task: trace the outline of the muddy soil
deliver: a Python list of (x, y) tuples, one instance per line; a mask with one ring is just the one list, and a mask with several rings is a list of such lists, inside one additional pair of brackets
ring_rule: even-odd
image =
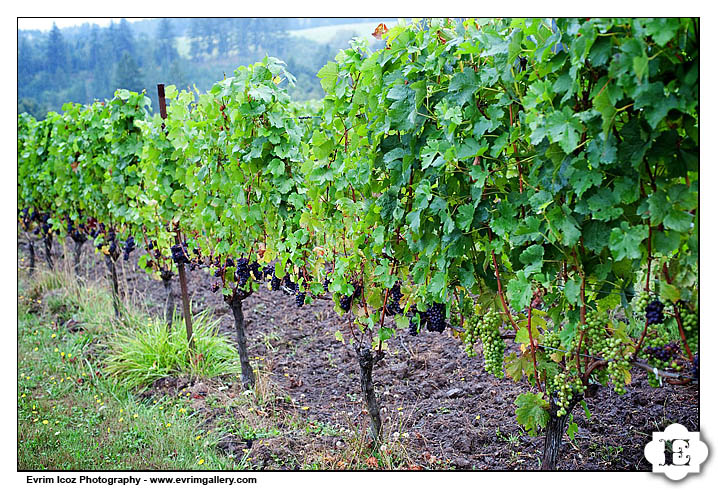
[[(544, 438), (528, 436), (516, 423), (513, 400), (528, 388), (509, 379), (498, 379), (484, 372), (482, 355), (467, 359), (460, 340), (452, 337), (448, 329), (443, 334), (424, 332), (412, 337), (402, 329), (387, 343), (386, 356), (375, 368), (374, 377), (387, 437), (403, 434), (410, 452), (428, 461), (448, 461), (448, 466), (459, 469), (496, 470), (538, 470)], [(339, 317), (330, 301), (321, 300), (297, 309), (293, 296), (262, 288), (244, 301), (248, 341), (253, 365), (260, 361), (278, 387), (304, 409), (304, 416), (322, 423), (350, 429), (369, 429), (360, 388), (358, 360), (353, 348), (336, 340), (335, 331), (340, 330), (346, 340), (351, 337), (346, 318)], [(643, 449), (654, 433), (672, 423), (681, 423), (691, 432), (699, 429), (699, 385), (650, 387), (643, 371), (634, 368), (628, 392), (621, 396), (602, 386), (594, 396), (586, 399), (590, 419), (579, 405), (572, 413), (579, 430), (572, 442), (565, 435), (558, 466), (560, 470), (650, 470), (651, 466), (644, 456)], [(118, 261), (118, 270), (123, 294), (146, 303), (154, 314), (162, 317), (165, 293), (161, 280), (154, 280), (136, 266), (139, 255), (136, 251), (128, 262)], [(188, 272), (188, 285), (194, 312), (210, 309), (220, 318), (221, 330), (234, 339), (232, 314), (220, 294), (209, 291), (213, 280), (205, 269)], [(104, 264), (86, 245), (81, 269), (86, 277), (99, 278), (107, 276)], [(178, 277), (174, 277), (175, 305), (180, 308)], [(285, 441), (281, 451), (291, 452), (297, 441)], [(246, 441), (229, 441), (228, 446), (249, 447)], [(267, 451), (267, 447), (255, 444), (251, 451)], [(168, 390), (179, 390), (177, 382), (172, 380)]]

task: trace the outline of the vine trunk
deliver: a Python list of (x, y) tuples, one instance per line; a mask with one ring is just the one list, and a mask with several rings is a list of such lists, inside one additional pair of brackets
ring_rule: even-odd
[(235, 326), (237, 337), (237, 347), (240, 359), (241, 367), (241, 380), (244, 390), (251, 389), (255, 383), (255, 379), (254, 372), (250, 363), (247, 348), (247, 344), (245, 330), (245, 323), (242, 306), (242, 300), (236, 292), (227, 302), (233, 313)]
[(565, 431), (568, 419), (573, 409), (580, 399), (578, 395), (574, 394), (574, 396), (566, 409), (566, 414), (562, 416), (557, 416), (557, 412), (559, 408), (555, 403), (555, 399), (552, 397), (549, 411), (550, 417), (546, 427), (546, 431), (544, 449), (541, 467), (542, 470), (556, 470), (557, 461), (559, 457), (562, 439)]
[(381, 355), (374, 356), (371, 348), (367, 347), (361, 348), (357, 347), (357, 353), (359, 361), (361, 388), (370, 418), (371, 425), (370, 430), (370, 434), (374, 444), (378, 443), (381, 438), (382, 423), (379, 408), (374, 389), (372, 377), (373, 368), (376, 362), (381, 359)]

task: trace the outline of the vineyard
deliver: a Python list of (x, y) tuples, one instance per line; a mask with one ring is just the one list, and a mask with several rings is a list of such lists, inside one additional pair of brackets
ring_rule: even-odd
[[(294, 78), (275, 57), (237, 70), (203, 94), (158, 84), (159, 113), (150, 113), (150, 95), (119, 89), (112, 100), (67, 105), (41, 119), (18, 115), (18, 221), (21, 277), (19, 335), (30, 354), (52, 350), (58, 332), (75, 347), (52, 366), (69, 370), (67, 392), (120, 387), (134, 406), (176, 405), (198, 425), (218, 427), (218, 420), (233, 427), (211, 447), (230, 459), (210, 461), (218, 468), (413, 469), (648, 469), (642, 450), (653, 432), (675, 421), (698, 431), (699, 360), (698, 285), (698, 23), (696, 19), (430, 19), (375, 29), (386, 46), (374, 52), (359, 39), (318, 72), (325, 95), (320, 103), (298, 104), (286, 93)], [(196, 434), (177, 431), (175, 457), (154, 469), (212, 469), (203, 457), (183, 456)], [(59, 281), (73, 293), (70, 307), (36, 306), (45, 302)], [(31, 400), (20, 400), (20, 429), (44, 423)], [(89, 313), (106, 296), (108, 312), (101, 342), (88, 340), (100, 316)], [(299, 438), (279, 436), (291, 423), (276, 414), (304, 419)], [(21, 390), (41, 398), (40, 379), (26, 383), (21, 365)], [(40, 343), (34, 339), (44, 321), (53, 331)], [(149, 313), (141, 319), (134, 307), (139, 301)], [(281, 447), (256, 443), (284, 440)], [(110, 287), (96, 287), (105, 275)]]

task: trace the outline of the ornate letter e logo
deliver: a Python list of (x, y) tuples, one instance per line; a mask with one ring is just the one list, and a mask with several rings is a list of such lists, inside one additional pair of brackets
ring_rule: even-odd
[(645, 457), (653, 466), (653, 472), (664, 473), (670, 480), (681, 480), (689, 473), (699, 473), (701, 464), (706, 460), (708, 453), (708, 446), (701, 441), (699, 432), (690, 432), (683, 426), (679, 424), (672, 424), (667, 427), (664, 432), (654, 432), (652, 441), (647, 444), (644, 450)]

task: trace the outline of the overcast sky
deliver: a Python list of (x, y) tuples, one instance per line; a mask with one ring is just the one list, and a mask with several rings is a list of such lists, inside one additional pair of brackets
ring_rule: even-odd
[[(18, 29), (23, 30), (31, 30), (36, 29), (48, 31), (52, 28), (53, 22), (60, 28), (83, 25), (85, 23), (96, 24), (100, 26), (106, 26), (110, 24), (110, 20), (118, 23), (122, 18), (22, 18), (18, 18)], [(126, 19), (130, 22), (143, 19), (136, 18), (138, 19)]]

